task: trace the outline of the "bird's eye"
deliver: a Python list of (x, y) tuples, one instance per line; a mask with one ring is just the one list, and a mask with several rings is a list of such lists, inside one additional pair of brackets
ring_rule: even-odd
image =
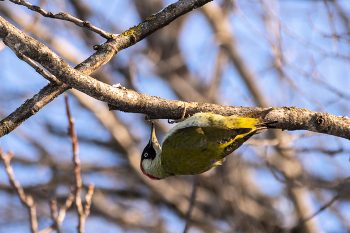
[(152, 159), (152, 160), (156, 157), (156, 153), (152, 146), (147, 145), (144, 149), (142, 153), (141, 160), (148, 159)]

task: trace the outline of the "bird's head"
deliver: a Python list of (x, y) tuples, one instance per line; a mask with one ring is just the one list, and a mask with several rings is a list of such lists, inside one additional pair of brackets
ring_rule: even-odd
[(153, 122), (152, 121), (152, 126), (150, 139), (148, 143), (144, 149), (141, 156), (140, 168), (143, 173), (151, 179), (154, 180), (158, 180), (164, 178), (162, 175), (162, 169), (160, 161), (161, 157), (161, 148), (156, 137), (155, 132), (155, 127)]

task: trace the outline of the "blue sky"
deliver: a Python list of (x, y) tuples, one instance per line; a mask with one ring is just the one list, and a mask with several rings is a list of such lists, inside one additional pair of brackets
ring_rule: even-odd
[[(272, 65), (272, 50), (267, 38), (271, 41), (275, 40), (274, 36), (262, 20), (263, 9), (258, 1), (237, 0), (240, 12), (231, 12), (228, 17), (239, 47), (239, 52), (257, 77), (256, 82), (267, 98), (272, 107), (295, 106), (311, 110), (327, 112), (339, 116), (350, 116), (349, 104), (350, 96), (348, 89), (350, 85), (349, 46), (348, 37), (336, 41), (321, 34), (331, 34), (332, 30), (323, 1), (276, 1), (272, 15), (281, 22), (280, 32), (284, 57), (289, 65), (283, 67), (288, 78), (281, 78)], [(11, 150), (15, 151), (15, 156), (32, 161), (39, 161), (38, 150), (31, 145), (28, 136), (54, 154), (57, 161), (70, 162), (71, 151), (69, 139), (58, 134), (52, 135), (42, 123), (49, 124), (58, 132), (65, 132), (67, 125), (63, 96), (60, 96), (10, 134), (0, 139), (0, 144), (5, 151)], [(200, 9), (189, 13), (179, 36), (179, 46), (188, 67), (197, 81), (209, 84), (215, 68), (215, 61), (219, 46), (212, 29)], [(0, 50), (0, 114), (6, 116), (39, 91), (47, 82), (29, 66), (18, 59), (8, 47)], [(332, 157), (319, 151), (308, 151), (297, 154), (302, 164), (309, 173), (330, 181), (350, 176), (349, 161), (350, 144), (347, 140), (326, 135), (314, 135), (291, 142), (292, 147), (296, 149), (313, 149), (336, 150), (342, 147), (345, 151)], [(167, 82), (156, 74), (154, 64), (139, 50), (147, 49), (147, 41), (142, 41), (134, 46), (122, 51), (114, 58), (121, 64), (127, 64), (131, 58), (136, 62), (137, 72), (137, 87), (140, 92), (168, 99), (177, 99), (176, 95)], [(137, 14), (132, 2), (120, 0), (110, 1), (99, 1), (87, 0), (94, 13), (90, 22), (107, 31), (112, 26), (118, 30), (111, 33), (120, 33), (142, 21)], [(255, 106), (253, 98), (231, 62), (227, 62), (224, 67), (218, 92), (222, 104), (238, 106)], [(85, 139), (107, 141), (111, 140), (111, 136), (91, 112), (86, 111), (75, 98), (70, 98), (77, 131), (79, 136)], [(87, 142), (80, 142), (80, 158), (84, 163), (97, 164), (101, 167), (115, 166), (123, 167), (126, 162), (124, 157), (113, 150), (105, 147), (97, 147)], [(272, 174), (268, 168), (254, 170), (253, 175), (257, 187), (266, 195), (272, 197), (278, 196), (276, 203), (280, 211), (288, 215), (291, 202), (283, 197), (284, 187)], [(16, 176), (23, 186), (46, 183), (53, 175), (49, 166), (14, 164)], [(64, 30), (67, 25), (74, 28), (75, 25), (41, 18), (45, 25), (50, 28), (55, 36), (65, 38), (74, 46), (84, 59), (94, 52), (84, 44), (74, 30)], [(131, 130), (131, 134), (139, 140), (138, 146), (141, 151), (149, 138), (149, 124), (143, 124), (144, 115), (117, 112), (118, 116)], [(115, 175), (92, 172), (83, 176), (84, 183), (95, 183), (97, 187), (122, 189), (126, 185)], [(346, 232), (335, 212), (327, 209), (317, 216), (321, 229), (327, 232)], [(97, 229), (106, 232), (124, 232), (121, 228), (101, 218), (92, 216), (87, 219), (86, 232), (93, 232)], [(164, 206), (159, 209), (170, 232), (180, 232), (185, 222)], [(0, 231), (17, 232), (29, 232), (29, 228), (24, 227), (27, 223), (24, 216), (21, 223), (10, 223), (0, 222)], [(244, 146), (238, 150), (244, 152), (243, 159), (249, 162), (265, 163), (249, 146)], [(73, 14), (67, 3), (61, 5), (56, 2), (48, 1), (44, 9), (55, 12), (63, 11)], [(0, 208), (8, 201), (19, 207), (19, 201), (0, 190)], [(350, 220), (349, 202), (339, 202), (339, 208), (344, 217)], [(73, 232), (74, 215), (69, 215), (63, 226), (68, 232)], [(342, 34), (345, 29), (340, 19), (336, 17), (334, 25), (338, 34)], [(4, 168), (0, 165), (0, 184), (8, 184)], [(350, 1), (338, 1), (345, 12), (350, 13)], [(117, 82), (125, 82), (121, 74), (116, 72), (111, 78)], [(330, 190), (322, 190), (327, 202), (335, 194)], [(145, 215), (149, 214), (150, 209), (145, 202), (145, 207), (140, 211)], [(312, 196), (316, 210), (320, 205), (319, 198)], [(23, 7), (13, 6), (31, 15), (36, 15)], [(47, 216), (42, 219), (43, 225), (47, 225), (49, 221)], [(291, 134), (300, 135), (306, 132), (291, 132)], [(217, 223), (225, 230), (226, 223)], [(334, 90), (345, 96), (340, 97)], [(165, 6), (172, 1), (164, 1)], [(302, 75), (303, 72), (312, 75), (308, 76)], [(39, 1), (30, 1), (33, 5)], [(256, 150), (262, 150), (266, 147), (260, 147)], [(8, 2), (0, 4), (12, 5)], [(193, 227), (192, 232), (198, 232)], [(335, 11), (329, 3), (331, 10)]]

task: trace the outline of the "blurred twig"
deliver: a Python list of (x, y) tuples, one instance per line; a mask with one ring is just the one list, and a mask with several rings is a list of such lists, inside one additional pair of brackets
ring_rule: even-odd
[(186, 216), (186, 224), (183, 233), (187, 233), (190, 226), (191, 218), (191, 214), (195, 203), (196, 195), (198, 184), (198, 176), (196, 175), (194, 176), (193, 177), (193, 186), (191, 195), (190, 200), (189, 207)]
[(97, 27), (92, 25), (89, 21), (83, 21), (66, 13), (61, 12), (57, 14), (43, 10), (41, 7), (33, 5), (30, 3), (24, 0), (9, 0), (12, 2), (16, 4), (25, 6), (26, 7), (31, 10), (35, 11), (39, 13), (45, 17), (59, 19), (72, 22), (78, 26), (84, 28), (88, 29), (94, 32), (107, 39), (109, 39), (113, 38), (113, 34), (106, 32), (101, 29)]
[(313, 218), (321, 212), (328, 208), (329, 207), (337, 200), (341, 197), (342, 193), (342, 191), (339, 191), (338, 194), (333, 197), (330, 201), (326, 203), (321, 207), (313, 214), (308, 217), (301, 219), (298, 224), (294, 227), (292, 228), (299, 228), (297, 227), (303, 224)]
[[(9, 177), (9, 180), (11, 184), (15, 189), (22, 203), (27, 207), (29, 211), (31, 230), (32, 233), (47, 233), (56, 230), (60, 233), (60, 227), (65, 217), (66, 210), (71, 206), (74, 196), (72, 192), (71, 192), (66, 200), (65, 205), (61, 207), (59, 213), (57, 213), (57, 204), (55, 199), (53, 197), (50, 201), (51, 216), (54, 223), (50, 226), (42, 230), (38, 231), (38, 224), (36, 210), (36, 205), (31, 195), (26, 195), (23, 189), (20, 184), (15, 178), (14, 172), (10, 162), (13, 156), (13, 152), (9, 152), (7, 155), (0, 147), (0, 159), (4, 161), (5, 168), (7, 173)], [(92, 193), (90, 192), (89, 197), (88, 203), (90, 208), (91, 201), (91, 197)], [(89, 190), (90, 191), (90, 187)]]
[(53, 221), (53, 228), (57, 230), (57, 233), (61, 233), (60, 228), (57, 220), (58, 216), (57, 206), (57, 202), (55, 198), (50, 198), (50, 210), (51, 218)]
[(215, 33), (216, 38), (222, 47), (224, 48), (233, 64), (247, 87), (253, 96), (255, 102), (257, 106), (263, 107), (267, 107), (268, 103), (265, 96), (261, 90), (257, 76), (245, 61), (242, 56), (238, 51), (238, 45), (228, 19), (224, 14), (218, 3), (213, 2), (210, 6), (207, 5), (201, 8), (204, 14), (211, 26)]
[(301, 135), (289, 135), (286, 137), (285, 135), (283, 138), (265, 139), (258, 139), (252, 138), (248, 140), (245, 144), (249, 145), (262, 146), (275, 146), (290, 143), (296, 141), (294, 140), (304, 139), (304, 138), (318, 135), (320, 135), (312, 132), (307, 132)]
[(20, 184), (15, 178), (14, 172), (10, 162), (14, 154), (10, 151), (7, 155), (0, 146), (0, 158), (3, 160), (5, 167), (7, 173), (9, 178), (9, 181), (16, 191), (22, 203), (27, 207), (29, 211), (31, 230), (32, 233), (36, 233), (38, 228), (38, 224), (36, 212), (36, 207), (33, 199), (31, 195), (26, 195), (23, 189)]
[(87, 218), (90, 212), (91, 200), (93, 193), (94, 189), (94, 185), (90, 184), (85, 198), (86, 200), (85, 211), (82, 204), (81, 197), (80, 198), (81, 193), (82, 181), (80, 171), (81, 170), (80, 161), (78, 155), (78, 142), (76, 133), (74, 125), (74, 120), (71, 115), (68, 100), (68, 96), (69, 95), (65, 94), (66, 111), (69, 123), (68, 128), (68, 134), (71, 139), (72, 143), (73, 157), (74, 170), (75, 182), (75, 200), (78, 214), (79, 218), (78, 231), (80, 233), (84, 233), (84, 225)]
[[(35, 16), (33, 18), (32, 22), (23, 29), (24, 32), (29, 31), (31, 31), (34, 26), (35, 28), (35, 25), (39, 22), (41, 15), (39, 14), (35, 14)], [(42, 8), (44, 7), (47, 2), (47, 0), (40, 0), (38, 4), (39, 7)]]

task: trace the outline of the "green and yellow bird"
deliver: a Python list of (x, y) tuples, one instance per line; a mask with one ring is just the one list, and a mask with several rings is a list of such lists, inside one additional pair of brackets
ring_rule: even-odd
[(247, 140), (255, 134), (263, 132), (268, 128), (274, 128), (270, 125), (277, 122), (264, 119), (267, 114), (271, 110), (255, 111), (240, 117), (236, 116), (224, 116), (212, 113), (198, 113), (176, 125), (165, 135), (161, 148), (156, 137), (154, 125), (152, 121), (151, 136), (149, 142), (143, 151), (141, 158), (140, 167), (143, 173), (151, 179), (158, 180), (177, 175), (190, 175), (199, 174), (209, 170), (214, 167), (221, 164), (225, 159), (225, 157), (241, 146)]

